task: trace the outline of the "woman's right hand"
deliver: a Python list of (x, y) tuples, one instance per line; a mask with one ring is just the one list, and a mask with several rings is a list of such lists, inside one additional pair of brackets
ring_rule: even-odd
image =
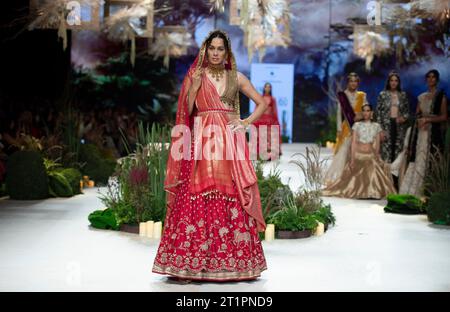
[(191, 87), (192, 91), (197, 92), (201, 85), (201, 76), (203, 72), (203, 69), (201, 68), (197, 68), (194, 72), (192, 78), (192, 83)]

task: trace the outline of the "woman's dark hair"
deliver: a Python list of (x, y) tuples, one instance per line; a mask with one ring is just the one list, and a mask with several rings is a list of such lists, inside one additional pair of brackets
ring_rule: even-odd
[(364, 104), (361, 109), (363, 112), (364, 107), (367, 107), (371, 110), (369, 111), (373, 111), (371, 105), (369, 104)]
[(211, 43), (214, 38), (219, 38), (223, 40), (226, 52), (229, 53), (230, 51), (228, 50), (229, 44), (228, 38), (227, 37), (222, 31), (218, 30), (211, 32), (210, 34), (206, 40), (206, 48), (208, 49)]
[(272, 87), (271, 83), (267, 82), (264, 84), (263, 93), (264, 95), (265, 93), (265, 89), (268, 84), (271, 88), (270, 89), (269, 95), (272, 96)]
[(429, 71), (425, 74), (425, 78), (428, 78), (429, 76), (429, 75), (433, 74), (436, 78), (439, 83), (440, 78), (440, 74), (438, 70), (434, 69), (433, 69)]
[(360, 78), (357, 73), (353, 72), (351, 72), (347, 77), (347, 82), (351, 81), (349, 80), (353, 78), (354, 78), (359, 82), (360, 82)]
[(397, 72), (393, 71), (389, 73), (386, 83), (385, 88), (385, 90), (389, 90), (391, 89), (390, 85), (390, 81), (392, 77), (396, 77), (398, 80), (398, 84), (396, 90), (400, 92), (402, 91), (401, 86), (401, 80), (400, 76)]

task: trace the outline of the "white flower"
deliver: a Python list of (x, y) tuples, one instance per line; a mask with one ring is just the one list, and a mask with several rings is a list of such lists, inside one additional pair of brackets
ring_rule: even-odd
[(196, 230), (195, 226), (190, 224), (190, 225), (187, 226), (185, 231), (187, 236), (188, 235), (190, 235), (188, 234), (195, 232)]
[(222, 237), (229, 232), (227, 228), (226, 227), (222, 227), (221, 229), (220, 227), (219, 234), (221, 237)]
[(238, 216), (238, 210), (236, 208), (232, 208), (231, 211), (232, 215), (231, 219), (233, 220), (237, 218)]

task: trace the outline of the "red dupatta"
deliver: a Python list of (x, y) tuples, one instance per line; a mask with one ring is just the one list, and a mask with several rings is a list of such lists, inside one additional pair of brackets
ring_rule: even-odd
[[(207, 67), (206, 52), (206, 39), (198, 55), (184, 78), (178, 100), (178, 106), (176, 116), (176, 123), (172, 133), (172, 137), (164, 186), (167, 193), (167, 214), (169, 214), (176, 198), (177, 186), (183, 182), (180, 178), (181, 165), (183, 161), (189, 161), (191, 158), (191, 142), (194, 125), (193, 120), (194, 113), (189, 116), (188, 100), (187, 97), (194, 72), (198, 69)], [(246, 161), (238, 160), (233, 160), (232, 173), (238, 192), (238, 196), (243, 208), (249, 215), (255, 219), (259, 231), (263, 231), (265, 228), (264, 218), (262, 214), (261, 204), (256, 175), (249, 159), (247, 149), (246, 156)], [(234, 57), (231, 51), (231, 45), (228, 38), (228, 58), (224, 68), (229, 71), (236, 71), (236, 65)], [(190, 148), (183, 149), (183, 146)], [(184, 156), (180, 159), (180, 155)]]

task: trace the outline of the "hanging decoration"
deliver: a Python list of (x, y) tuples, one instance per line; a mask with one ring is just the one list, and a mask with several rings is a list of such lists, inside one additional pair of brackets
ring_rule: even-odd
[[(99, 11), (101, 1), (97, 0), (80, 0), (76, 1), (70, 0), (30, 0), (30, 13), (31, 21), (28, 26), (28, 30), (41, 29), (58, 29), (58, 36), (63, 42), (63, 47), (65, 51), (67, 49), (68, 37), (67, 31), (70, 29), (99, 29), (100, 21), (100, 16)], [(83, 20), (81, 12), (81, 8), (87, 8), (90, 10), (90, 14), (87, 20)]]
[(415, 0), (412, 5), (418, 7), (426, 12), (432, 16), (430, 17), (434, 19), (440, 24), (447, 24), (450, 20), (450, 0)]
[(240, 19), (238, 7), (239, 6), (238, 1), (239, 0), (230, 0), (229, 9), (229, 24), (231, 25), (235, 25), (239, 26), (240, 24)]
[(169, 68), (170, 56), (179, 57), (187, 54), (188, 47), (194, 45), (195, 43), (190, 33), (182, 26), (165, 26), (161, 28), (155, 30), (155, 42), (151, 45), (150, 49), (150, 53), (154, 55), (154, 60), (163, 55), (164, 59), (163, 63), (166, 68)]
[[(106, 18), (103, 30), (107, 35), (108, 38), (113, 41), (124, 42), (131, 41), (131, 45), (130, 60), (133, 67), (135, 65), (136, 51), (136, 37), (140, 37), (149, 38), (153, 37), (153, 16), (155, 12), (154, 7), (154, 0), (145, 0), (143, 1), (108, 1), (105, 6), (106, 14), (105, 13)], [(112, 15), (109, 15), (109, 6), (114, 2), (127, 5), (124, 8), (120, 9)]]
[(353, 35), (349, 37), (354, 40), (354, 54), (360, 57), (365, 59), (366, 70), (370, 71), (372, 62), (375, 56), (379, 56), (387, 52), (390, 47), (388, 39), (385, 38), (379, 28), (377, 33), (374, 27), (359, 25), (355, 25)]
[(230, 5), (230, 24), (240, 26), (244, 33), (244, 43), (248, 50), (248, 57), (250, 62), (253, 58), (254, 52), (258, 51), (260, 62), (265, 54), (266, 48), (270, 46), (281, 46), (286, 47), (291, 43), (290, 32), (290, 21), (289, 0), (231, 0)]
[[(388, 24), (414, 26), (416, 23), (415, 19), (432, 19), (436, 21), (438, 25), (446, 25), (450, 20), (450, 0), (413, 0), (409, 2), (409, 6), (396, 6), (386, 14), (386, 19)], [(392, 2), (394, 0), (390, 0), (388, 3)]]
[(225, 4), (225, 0), (209, 0), (209, 2), (211, 6), (211, 12), (215, 11), (223, 13), (225, 9), (224, 4)]

